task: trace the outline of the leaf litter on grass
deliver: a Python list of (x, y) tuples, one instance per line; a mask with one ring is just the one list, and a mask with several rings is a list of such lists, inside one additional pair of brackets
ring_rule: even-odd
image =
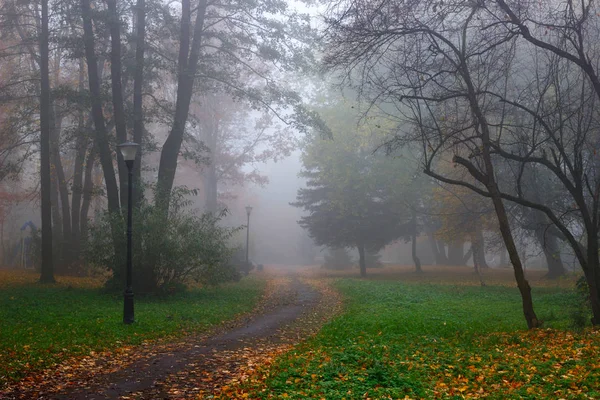
[[(598, 398), (600, 390), (600, 330), (591, 328), (579, 333), (549, 329), (535, 329), (537, 330), (506, 333), (494, 333), (477, 338), (471, 348), (457, 347), (451, 359), (451, 364), (440, 365), (432, 369), (430, 364), (419, 361), (412, 361), (413, 368), (423, 371), (428, 369), (434, 384), (433, 394), (437, 397), (460, 396), (464, 398), (540, 398), (544, 397), (561, 398)], [(473, 348), (479, 348), (480, 352), (474, 353)]]
[[(173, 398), (209, 398), (213, 397), (232, 398), (245, 398), (246, 394), (239, 388), (239, 384), (255, 376), (257, 370), (271, 364), (276, 357), (292, 348), (294, 344), (308, 335), (314, 334), (331, 314), (338, 311), (340, 302), (335, 296), (322, 296), (316, 308), (303, 314), (300, 320), (278, 331), (276, 335), (258, 340), (250, 341), (240, 349), (212, 352), (196, 364), (192, 363), (163, 380), (154, 382), (151, 389), (140, 393), (130, 393), (131, 398), (154, 398), (166, 396)], [(72, 358), (47, 369), (42, 374), (33, 374), (0, 392), (0, 398), (12, 398), (27, 399), (69, 393), (73, 390), (105, 385), (110, 374), (125, 370), (134, 365), (145, 364), (152, 369), (151, 360), (158, 355), (172, 353), (196, 346), (211, 336), (231, 329), (244, 323), (248, 318), (247, 314), (234, 322), (223, 325), (219, 328), (201, 336), (192, 334), (182, 338), (167, 338), (162, 340), (145, 342), (140, 346), (123, 346), (115, 350), (102, 352), (92, 352), (85, 356)], [(287, 297), (276, 292), (290, 282), (287, 278), (276, 277), (268, 280), (264, 297), (252, 314), (264, 313)], [(329, 289), (318, 282), (309, 282), (322, 293)]]
[[(551, 398), (600, 398), (600, 330), (591, 329), (575, 332), (552, 329), (520, 331), (470, 333), (468, 341), (463, 337), (433, 337), (428, 335), (398, 342), (399, 338), (387, 337), (385, 332), (366, 332), (352, 337), (339, 347), (314, 341), (298, 346), (298, 341), (309, 336), (341, 308), (338, 294), (323, 282), (302, 278), (320, 289), (323, 299), (317, 308), (303, 316), (299, 322), (278, 333), (278, 340), (250, 342), (236, 350), (214, 352), (205, 358), (202, 365), (191, 365), (160, 382), (149, 392), (131, 394), (131, 398), (218, 398), (223, 399), (254, 398), (373, 398)], [(75, 386), (86, 383), (77, 370), (66, 364), (65, 370), (57, 372)], [(180, 344), (169, 343), (165, 348), (154, 347), (150, 350), (140, 350), (148, 355), (177, 349)], [(96, 363), (102, 356), (90, 355), (94, 361), (93, 366), (87, 361), (81, 363), (84, 369), (101, 370)], [(120, 369), (117, 359), (126, 360), (127, 356), (106, 355), (107, 359), (117, 363), (113, 368)], [(285, 279), (271, 281), (270, 291), (284, 283)], [(390, 382), (392, 374), (402, 378)], [(344, 333), (353, 331), (348, 327), (343, 327)], [(123, 353), (132, 352), (129, 348), (123, 347)], [(149, 347), (158, 345), (148, 342)]]
[(253, 398), (247, 388), (247, 384), (262, 386), (269, 375), (270, 368), (274, 365), (277, 359), (283, 355), (292, 352), (300, 344), (316, 334), (325, 323), (342, 311), (341, 295), (325, 282), (304, 277), (301, 279), (310, 285), (320, 293), (320, 300), (314, 308), (304, 313), (295, 321), (279, 330), (275, 337), (259, 339), (250, 346), (234, 352), (223, 352), (218, 356), (222, 360), (217, 364), (221, 366), (228, 365), (227, 360), (234, 360), (235, 367), (224, 371), (217, 368), (213, 373), (208, 373), (210, 385), (198, 395), (197, 399), (236, 399)]
[[(167, 354), (181, 348), (190, 347), (214, 334), (230, 329), (244, 322), (250, 314), (260, 312), (265, 303), (264, 298), (269, 296), (269, 289), (263, 291), (263, 301), (259, 301), (253, 311), (240, 314), (232, 320), (224, 321), (219, 325), (207, 329), (203, 324), (200, 332), (196, 331), (193, 327), (182, 324), (176, 331), (164, 334), (156, 339), (143, 340), (140, 336), (139, 345), (133, 345), (117, 340), (108, 350), (88, 349), (81, 354), (73, 356), (73, 350), (64, 349), (66, 354), (71, 354), (68, 358), (61, 357), (60, 352), (51, 356), (48, 360), (60, 360), (56, 362), (45, 362), (46, 366), (43, 370), (35, 369), (17, 381), (8, 380), (4, 388), (0, 387), (0, 399), (8, 398), (31, 399), (76, 388), (85, 388), (93, 385), (112, 373), (124, 370), (133, 364), (145, 360), (150, 360), (160, 354)], [(32, 283), (30, 274), (25, 274), (24, 278), (18, 273), (18, 279), (10, 286)], [(134, 332), (134, 337), (139, 334)], [(76, 279), (73, 283), (78, 284)], [(269, 286), (267, 281), (265, 287)]]
[[(457, 299), (454, 287), (440, 287), (438, 294), (402, 284), (343, 280), (335, 284), (346, 296), (346, 312), (334, 320), (314, 339), (282, 356), (271, 366), (260, 370), (246, 381), (244, 392), (249, 398), (332, 399), (444, 398), (535, 399), (541, 398), (570, 399), (600, 398), (600, 330), (591, 327), (578, 332), (560, 328), (527, 331), (518, 328), (518, 307), (511, 316), (503, 314), (503, 321), (484, 323), (490, 305), (497, 314), (503, 303), (513, 301), (508, 289), (486, 289), (494, 295), (486, 296), (477, 289), (461, 292)], [(540, 292), (539, 304), (553, 308), (557, 300), (566, 301), (547, 290)], [(458, 311), (464, 323), (450, 324)], [(463, 308), (454, 310), (449, 304), (453, 301), (460, 302)], [(569, 311), (562, 302), (564, 310), (559, 317), (564, 318)]]

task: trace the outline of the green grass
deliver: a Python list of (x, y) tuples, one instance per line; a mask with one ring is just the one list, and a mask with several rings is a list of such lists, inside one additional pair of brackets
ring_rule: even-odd
[(251, 397), (304, 399), (308, 398), (345, 399), (372, 398), (446, 398), (483, 397), (500, 399), (513, 398), (579, 398), (583, 392), (593, 397), (600, 395), (600, 365), (597, 361), (600, 345), (597, 333), (589, 329), (577, 332), (568, 331), (578, 300), (573, 291), (557, 288), (533, 288), (533, 294), (538, 317), (545, 321), (543, 330), (528, 332), (521, 310), (521, 300), (516, 287), (486, 287), (341, 279), (334, 284), (346, 298), (345, 312), (324, 327), (318, 335), (282, 358), (253, 385), (247, 387)]
[(97, 282), (70, 278), (62, 283), (48, 285), (34, 284), (32, 276), (16, 273), (15, 277), (4, 271), (1, 277), (4, 281), (0, 285), (0, 387), (11, 381), (20, 379), (27, 373), (44, 368), (72, 356), (129, 345), (136, 345), (145, 340), (182, 335), (189, 332), (198, 332), (232, 318), (241, 313), (250, 311), (256, 303), (264, 288), (264, 280), (247, 278), (238, 283), (225, 285), (215, 288), (193, 288), (186, 292), (163, 298), (146, 296), (135, 298), (135, 324), (127, 325), (122, 324), (123, 306), (122, 295), (103, 293)]

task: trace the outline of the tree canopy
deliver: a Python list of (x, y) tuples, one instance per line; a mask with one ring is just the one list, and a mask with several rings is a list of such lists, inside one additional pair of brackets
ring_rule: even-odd
[(306, 229), (317, 244), (333, 247), (355, 247), (359, 250), (361, 274), (366, 275), (365, 250), (378, 250), (395, 239), (409, 235), (412, 227), (410, 205), (418, 194), (413, 190), (414, 170), (409, 160), (402, 156), (387, 157), (384, 151), (376, 151), (384, 139), (378, 119), (374, 116), (359, 122), (356, 107), (337, 98), (319, 110), (332, 132), (331, 139), (324, 139), (318, 134), (309, 135), (304, 145), (302, 159), (304, 168), (300, 175), (307, 179), (306, 187), (299, 189), (295, 206), (303, 208), (307, 214), (298, 222)]

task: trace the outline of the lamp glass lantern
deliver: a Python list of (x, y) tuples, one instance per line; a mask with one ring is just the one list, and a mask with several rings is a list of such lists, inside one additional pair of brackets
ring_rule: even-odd
[(249, 216), (252, 210), (252, 207), (250, 206), (246, 206), (245, 208), (248, 216)]
[(139, 144), (131, 142), (127, 142), (120, 144), (117, 146), (122, 156), (125, 161), (134, 161), (139, 147)]

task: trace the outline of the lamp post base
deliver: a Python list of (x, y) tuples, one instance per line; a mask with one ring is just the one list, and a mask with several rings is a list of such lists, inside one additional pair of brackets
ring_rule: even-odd
[(128, 288), (124, 294), (124, 313), (123, 322), (126, 324), (132, 324), (134, 321), (134, 295), (132, 289)]

